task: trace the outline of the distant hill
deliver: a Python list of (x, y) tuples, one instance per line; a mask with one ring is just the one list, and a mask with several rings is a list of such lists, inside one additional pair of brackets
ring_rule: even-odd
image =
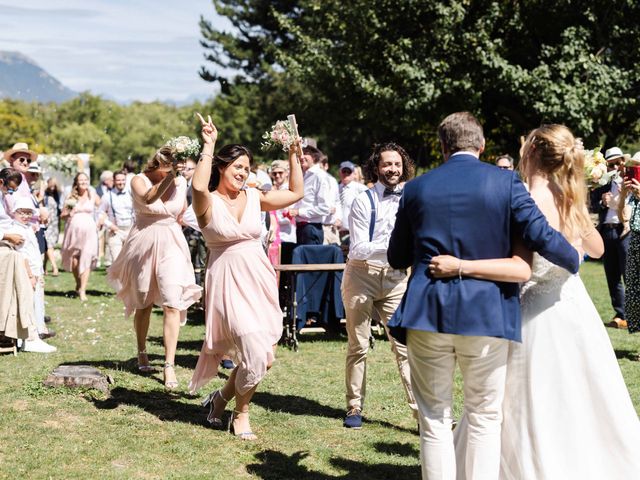
[(77, 93), (66, 87), (40, 67), (33, 60), (18, 52), (0, 51), (0, 98), (8, 98), (27, 101), (36, 101), (45, 103), (52, 102), (59, 103), (75, 97)]

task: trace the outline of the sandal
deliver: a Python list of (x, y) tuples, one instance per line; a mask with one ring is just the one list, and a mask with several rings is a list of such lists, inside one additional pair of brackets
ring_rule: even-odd
[(216, 402), (218, 399), (224, 402), (226, 407), (227, 402), (229, 401), (222, 396), (221, 390), (216, 390), (208, 395), (202, 402), (202, 406), (205, 407), (209, 404), (209, 412), (206, 420), (208, 421), (212, 428), (219, 429), (223, 429), (223, 424), (222, 419), (214, 416), (214, 411), (216, 406)]
[[(164, 368), (163, 373), (165, 390), (172, 391), (178, 388), (179, 384), (180, 383), (176, 380), (167, 380), (167, 370), (170, 369), (174, 369), (174, 364), (172, 363), (168, 363), (168, 362), (164, 364)], [(174, 375), (175, 375), (175, 371), (174, 370)]]
[(149, 362), (146, 350), (138, 351), (138, 363), (137, 367), (139, 372), (146, 373), (154, 372), (154, 368), (149, 364)]
[(247, 415), (248, 417), (248, 412), (239, 412), (234, 410), (230, 418), (229, 426), (229, 430), (232, 435), (241, 440), (246, 441), (254, 441), (259, 438), (250, 430), (242, 432), (236, 432), (233, 424), (235, 419), (240, 415)]

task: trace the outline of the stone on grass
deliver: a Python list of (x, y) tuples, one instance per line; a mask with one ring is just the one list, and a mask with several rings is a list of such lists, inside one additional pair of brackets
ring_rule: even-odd
[(86, 365), (60, 365), (51, 373), (47, 377), (44, 381), (44, 386), (56, 387), (63, 386), (71, 388), (91, 388), (99, 390), (107, 394), (109, 393), (109, 389), (108, 385), (113, 383), (112, 378), (103, 374), (96, 368)]

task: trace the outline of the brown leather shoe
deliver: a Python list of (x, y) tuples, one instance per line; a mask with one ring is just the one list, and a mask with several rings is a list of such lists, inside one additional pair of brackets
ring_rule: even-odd
[(621, 329), (627, 329), (627, 321), (619, 318), (620, 317), (614, 317), (611, 321), (606, 324), (607, 327)]

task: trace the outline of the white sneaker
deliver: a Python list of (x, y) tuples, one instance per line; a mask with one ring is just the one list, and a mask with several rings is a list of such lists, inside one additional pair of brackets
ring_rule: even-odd
[(43, 353), (50, 353), (58, 351), (56, 347), (48, 344), (39, 338), (34, 340), (24, 340), (24, 352)]

